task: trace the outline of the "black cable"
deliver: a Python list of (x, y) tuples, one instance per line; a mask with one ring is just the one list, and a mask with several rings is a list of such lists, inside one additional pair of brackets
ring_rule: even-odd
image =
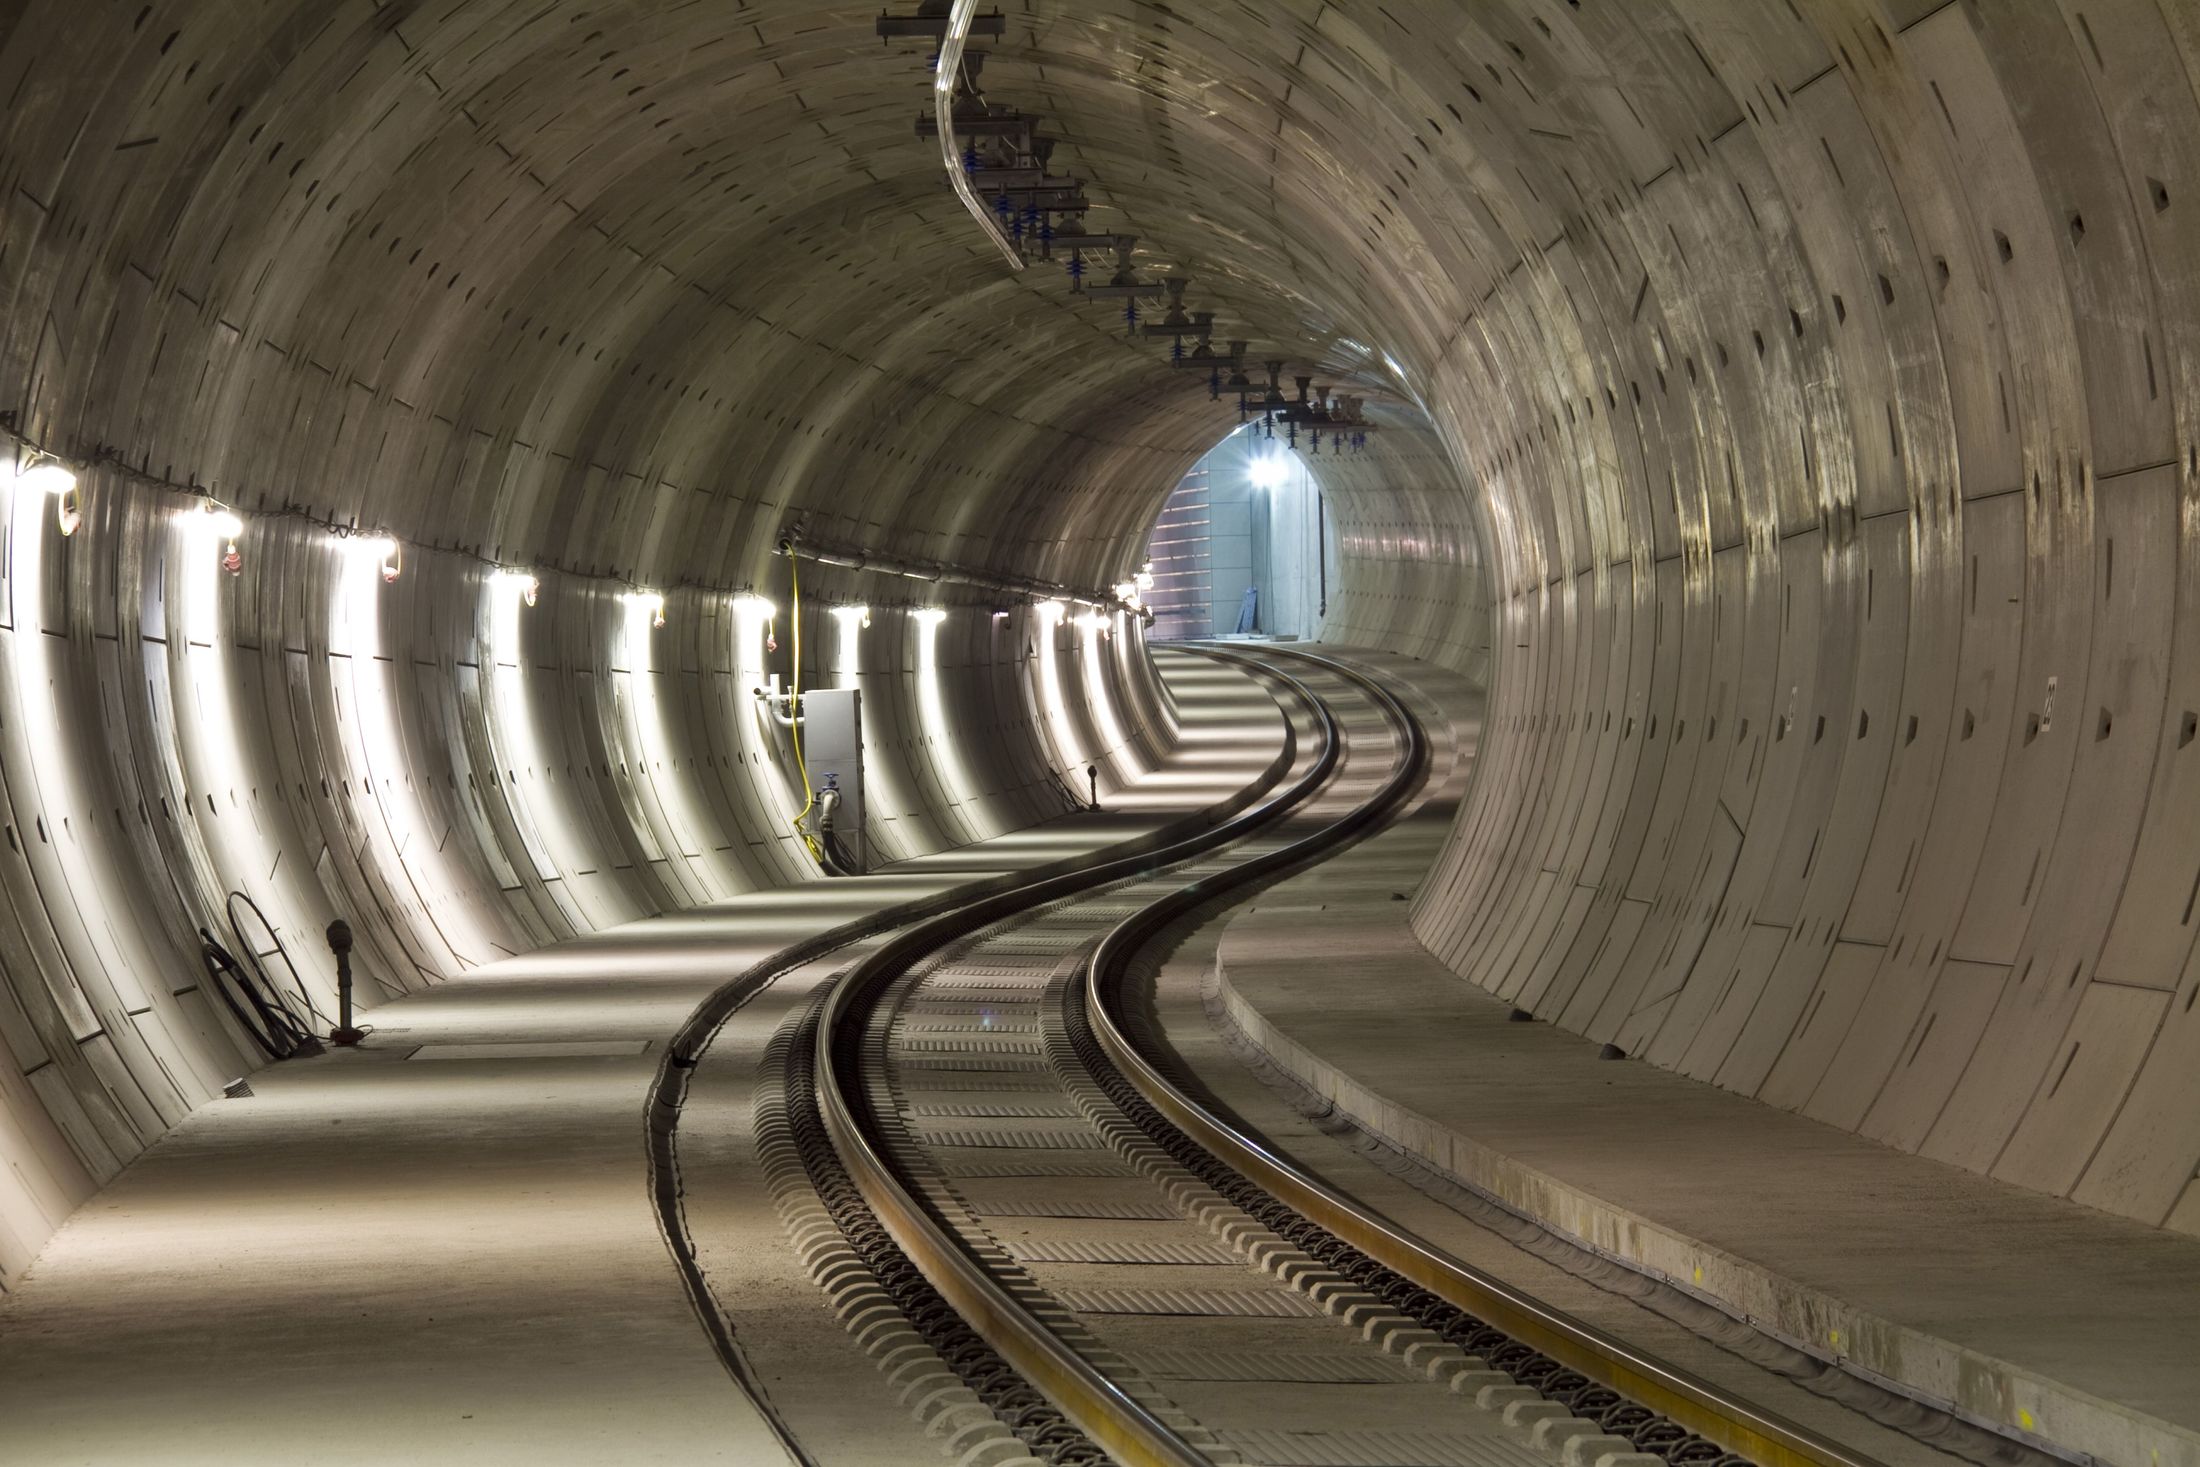
[[(235, 1019), (273, 1061), (321, 1053), (321, 1044), (289, 1007), (278, 990), (262, 976), (259, 983), (205, 927), (201, 927), (202, 961), (216, 990)], [(230, 989), (232, 985), (244, 998), (251, 1011), (249, 1016)]]
[(821, 832), (824, 855), (823, 863), (829, 875), (844, 877), (860, 874), (855, 861), (834, 829), (828, 827)]

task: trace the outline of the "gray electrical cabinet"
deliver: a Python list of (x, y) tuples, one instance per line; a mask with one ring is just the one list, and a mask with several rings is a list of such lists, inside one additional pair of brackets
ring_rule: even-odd
[(860, 689), (807, 690), (801, 695), (804, 757), (815, 789), (822, 790), (830, 783), (840, 789), (841, 799), (834, 827), (838, 842), (856, 873), (868, 870), (862, 748)]

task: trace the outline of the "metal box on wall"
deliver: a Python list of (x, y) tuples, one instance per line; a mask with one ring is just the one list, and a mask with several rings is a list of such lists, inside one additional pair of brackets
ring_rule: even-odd
[(801, 696), (804, 759), (815, 788), (822, 790), (830, 783), (839, 789), (841, 797), (834, 830), (856, 873), (868, 869), (862, 751), (861, 690), (849, 688), (806, 691)]

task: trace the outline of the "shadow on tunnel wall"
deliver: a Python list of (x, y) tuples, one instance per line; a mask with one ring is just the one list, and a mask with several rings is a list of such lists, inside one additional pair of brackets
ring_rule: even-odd
[[(353, 925), (366, 1004), (562, 939), (817, 876), (789, 822), (802, 803), (784, 735), (754, 689), (791, 673), (791, 617), (765, 614), (756, 599), (677, 591), (656, 604), (602, 579), (546, 575), (531, 606), (517, 583), (464, 556), (415, 549), (389, 581), (384, 559), (295, 515), (240, 515), (234, 535), (189, 496), (95, 473), (84, 486), (85, 523), (64, 537), (43, 489), (18, 489), (10, 506), (0, 590), (0, 815), (8, 847), (0, 874), (0, 1035), (9, 1063), (0, 1073), (0, 1280), (13, 1276), (89, 1190), (261, 1057), (199, 962), (200, 926), (240, 953), (263, 935), (227, 925), (228, 893), (250, 895), (298, 968), (300, 1015), (324, 1033), (336, 1006), (322, 927), (341, 914)], [(1068, 773), (1098, 763), (1104, 792), (1148, 769), (1173, 737), (1174, 720), (1129, 615), (1078, 626), (1032, 608), (874, 609), (870, 624), (804, 607), (807, 679), (864, 689), (872, 847), (880, 863), (922, 855), (1024, 826), (1071, 809)]]

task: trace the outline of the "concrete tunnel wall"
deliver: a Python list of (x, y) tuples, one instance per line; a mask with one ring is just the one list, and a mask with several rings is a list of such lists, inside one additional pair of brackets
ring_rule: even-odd
[[(8, 525), (0, 811), (8, 843), (0, 1030), (8, 1055), (0, 1117), (9, 1185), (0, 1188), (0, 1253), (11, 1276), (89, 1190), (261, 1056), (221, 1008), (199, 965), (194, 928), (211, 926), (232, 949), (225, 894), (246, 892), (282, 936), (319, 1013), (334, 1014), (333, 972), (319, 933), (338, 914), (355, 927), (366, 1004), (555, 939), (815, 875), (787, 824), (801, 800), (784, 741), (750, 693), (768, 666), (787, 671), (792, 637), (767, 656), (764, 621), (716, 595), (674, 593), (664, 626), (602, 582), (554, 577), (530, 610), (516, 589), (486, 587), (481, 567), (428, 551), (385, 586), (377, 563), (343, 555), (324, 529), (281, 517), (247, 521), (244, 574), (227, 576), (196, 512), (161, 494), (95, 485), (88, 524), (63, 540), (42, 497), (18, 496)], [(1170, 713), (1149, 687), (1134, 621), (1104, 635), (1020, 608), (1004, 619), (965, 607), (936, 621), (881, 606), (861, 639), (854, 681), (866, 689), (870, 832), (878, 861), (936, 850), (1064, 812), (1068, 770), (1098, 761), (1105, 790), (1147, 766), (1170, 738)], [(834, 617), (805, 608), (813, 676), (845, 685)], [(1033, 723), (1041, 697), (1080, 716)]]
[[(1325, 636), (1433, 657), (1491, 682), (1477, 786), (1413, 916), (1424, 941), (1473, 982), (1645, 1058), (1896, 1144), (2153, 1222), (2200, 1228), (2191, 889), (2200, 866), (2194, 753), (2195, 173), (2200, 22), (2180, 3), (1507, 0), (1173, 10), (1123, 2), (1017, 9), (985, 72), (993, 96), (1040, 113), (1146, 267), (1184, 271), (1222, 329), (1374, 398), (1376, 452), (1323, 466), (1342, 557)], [(92, 1187), (248, 1060), (195, 983), (191, 931), (242, 885), (293, 935), (347, 913), (395, 987), (510, 949), (805, 873), (780, 831), (784, 789), (744, 699), (736, 593), (784, 595), (781, 530), (907, 557), (1098, 587), (1126, 573), (1160, 500), (1230, 418), (1050, 272), (1001, 272), (908, 128), (928, 80), (915, 49), (878, 47), (868, 6), (613, 3), (14, 3), (0, 13), (0, 405), (14, 431), (83, 463), (87, 525), (69, 540), (13, 505), (0, 756), (12, 832), (0, 919), (0, 1283)], [(1106, 737), (1079, 686), (1047, 717), (1032, 610), (942, 588), (936, 701), (893, 578), (819, 569), (807, 591), (881, 609), (862, 651), (900, 852), (931, 850), (1062, 810), (1060, 770)], [(1133, 635), (1100, 656), (1130, 761), (1152, 757), (1168, 722)], [(201, 486), (247, 517), (244, 576), (218, 576), (174, 486)], [(405, 575), (365, 601), (326, 524), (402, 539)], [(505, 651), (491, 563), (537, 569), (545, 590)], [(637, 629), (628, 586), (665, 590), (669, 626)], [(1053, 630), (1064, 678), (1090, 667), (1068, 626)], [(836, 654), (823, 617), (808, 631), (817, 676)], [(213, 627), (191, 630), (196, 583), (212, 582)]]
[(1444, 960), (1497, 995), (1646, 1060), (1899, 1147), (2156, 1224), (2200, 1232), (2200, 1031), (2193, 895), (2200, 880), (2200, 609), (2195, 428), (2200, 409), (2198, 11), (2186, 4), (2018, 3), (1522, 7), (1468, 67), (1499, 187), (1483, 195), (1520, 249), (1420, 357), (1433, 410), (1483, 490), (1497, 599), (1495, 669), (1478, 786), (1413, 921)]

